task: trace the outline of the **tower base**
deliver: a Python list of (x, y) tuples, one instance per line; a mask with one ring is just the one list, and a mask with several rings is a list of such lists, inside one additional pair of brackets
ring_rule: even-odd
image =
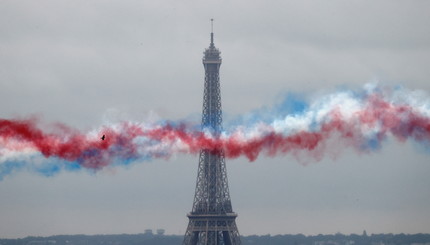
[(189, 222), (187, 230), (185, 236), (184, 240), (183, 245), (239, 245), (241, 244), (239, 235), (235, 220), (237, 216), (235, 213), (219, 214), (193, 214), (188, 214)]

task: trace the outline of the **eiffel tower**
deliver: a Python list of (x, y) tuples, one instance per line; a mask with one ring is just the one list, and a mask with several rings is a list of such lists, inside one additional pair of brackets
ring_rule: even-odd
[[(222, 150), (212, 151), (205, 149), (201, 149), (199, 156), (199, 161), (195, 194), (193, 204), (192, 211), (188, 214), (189, 222), (184, 238), (183, 245), (237, 245), (241, 244), (239, 233), (235, 221), (237, 214), (233, 212), (228, 185), (227, 175), (224, 152)], [(213, 19), (211, 19), (212, 24), (211, 39), (210, 46), (204, 51), (203, 64), (205, 71), (204, 96), (203, 103), (202, 128), (211, 132), (215, 137), (219, 136), (222, 130), (222, 115), (219, 73), (221, 62), (220, 51), (214, 46), (213, 23)]]

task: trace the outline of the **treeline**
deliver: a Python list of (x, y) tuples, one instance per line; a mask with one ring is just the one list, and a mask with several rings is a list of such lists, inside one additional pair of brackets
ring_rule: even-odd
[(293, 235), (277, 235), (273, 236), (269, 235), (259, 236), (248, 236), (242, 237), (242, 243), (245, 245), (316, 245), (409, 245), (413, 244), (416, 245), (423, 244), (430, 245), (430, 234), (373, 234), (368, 237), (365, 233), (361, 235), (354, 234), (348, 235), (338, 233), (334, 235), (326, 235), (306, 236), (301, 234)]
[[(254, 235), (241, 237), (242, 245), (430, 245), (430, 234), (373, 234), (368, 236), (364, 233), (361, 235), (352, 234), (346, 235), (338, 233), (333, 235), (326, 235), (306, 236), (301, 234), (293, 235), (266, 235), (260, 236)], [(0, 245), (92, 245), (178, 245), (182, 244), (183, 236), (179, 235), (136, 234), (135, 235), (127, 234), (122, 234), (120, 235), (61, 235), (46, 237), (29, 237), (18, 239), (0, 239)]]
[(165, 245), (180, 244), (182, 240), (183, 236), (173, 235), (165, 235), (143, 234), (121, 234), (119, 235), (61, 235), (46, 237), (28, 237), (21, 239), (0, 239), (0, 245), (138, 245), (136, 244), (143, 245), (149, 244), (154, 245)]

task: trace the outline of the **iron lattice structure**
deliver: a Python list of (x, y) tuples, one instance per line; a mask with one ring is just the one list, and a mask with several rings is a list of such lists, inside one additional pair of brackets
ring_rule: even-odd
[[(183, 245), (237, 245), (241, 244), (239, 233), (235, 221), (237, 214), (233, 212), (228, 186), (227, 173), (224, 154), (223, 150), (213, 151), (202, 149), (199, 155), (199, 162), (195, 194), (191, 213), (188, 214), (189, 222), (183, 243)], [(217, 138), (220, 134), (222, 129), (222, 115), (219, 73), (221, 62), (220, 52), (214, 45), (212, 31), (210, 46), (204, 52), (203, 63), (205, 71), (204, 97), (203, 104), (202, 129), (211, 131)]]

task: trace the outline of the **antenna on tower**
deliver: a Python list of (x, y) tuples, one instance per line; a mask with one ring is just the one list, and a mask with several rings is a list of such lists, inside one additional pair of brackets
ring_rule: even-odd
[(213, 20), (215, 19), (211, 18), (211, 44), (212, 46), (214, 42), (213, 39), (214, 39), (213, 36)]

